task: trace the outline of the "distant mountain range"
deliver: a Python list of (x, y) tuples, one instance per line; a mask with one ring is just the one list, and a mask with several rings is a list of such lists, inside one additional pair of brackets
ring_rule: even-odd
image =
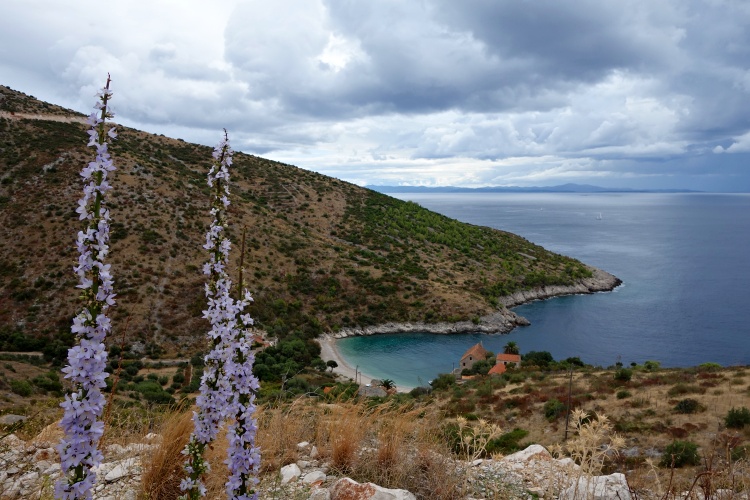
[(646, 189), (612, 188), (581, 184), (568, 183), (563, 185), (522, 187), (516, 186), (494, 186), (475, 188), (448, 186), (429, 187), (425, 186), (381, 186), (371, 185), (365, 186), (372, 190), (383, 193), (464, 193), (475, 192), (520, 193), (689, 193), (698, 191), (683, 189)]

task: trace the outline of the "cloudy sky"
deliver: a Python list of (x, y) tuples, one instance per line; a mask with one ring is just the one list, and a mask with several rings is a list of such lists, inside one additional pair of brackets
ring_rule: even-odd
[(551, 185), (573, 182), (615, 187), (696, 189), (714, 191), (750, 191), (750, 3), (745, 0), (211, 0), (131, 0), (124, 2), (37, 0), (2, 0), (0, 7), (0, 84), (87, 113), (108, 72), (112, 75), (117, 121), (133, 127), (209, 145), (215, 144), (226, 127), (235, 148), (361, 184), (458, 185)]

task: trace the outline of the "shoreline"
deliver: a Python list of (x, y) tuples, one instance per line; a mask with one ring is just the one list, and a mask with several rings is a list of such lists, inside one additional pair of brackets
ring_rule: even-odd
[(509, 309), (530, 302), (568, 295), (589, 294), (612, 291), (623, 283), (615, 276), (600, 269), (588, 266), (593, 274), (591, 278), (584, 278), (574, 285), (557, 285), (547, 286), (531, 290), (521, 291), (499, 299), (502, 308), (490, 314), (481, 317), (477, 324), (471, 321), (427, 323), (420, 322), (412, 323), (403, 323), (391, 322), (363, 327), (352, 327), (342, 328), (338, 332), (324, 334), (328, 338), (337, 339), (367, 335), (418, 332), (422, 333), (445, 334), (470, 333), (503, 334), (508, 333), (519, 326), (528, 326), (531, 322)]
[[(322, 334), (317, 339), (321, 347), (321, 357), (324, 361), (333, 360), (339, 365), (332, 371), (353, 381), (358, 372), (363, 380), (378, 378), (354, 369), (342, 356), (335, 344), (340, 339), (355, 336), (396, 333), (418, 332), (422, 333), (445, 334), (471, 333), (502, 334), (508, 333), (518, 326), (525, 326), (531, 323), (525, 318), (518, 315), (509, 309), (526, 303), (561, 296), (579, 294), (590, 294), (611, 291), (623, 283), (619, 278), (602, 270), (588, 266), (593, 274), (591, 278), (585, 278), (575, 285), (563, 286), (547, 286), (532, 290), (518, 292), (500, 299), (503, 308), (491, 314), (481, 317), (479, 323), (468, 321), (453, 323), (398, 323), (394, 322), (365, 327), (343, 328), (339, 332)], [(398, 392), (409, 392), (414, 387), (396, 386)]]
[[(330, 335), (325, 334), (318, 337), (317, 340), (321, 347), (321, 353), (320, 357), (325, 361), (332, 360), (336, 362), (338, 366), (332, 370), (339, 375), (350, 379), (354, 381), (357, 373), (361, 381), (367, 381), (358, 385), (368, 385), (370, 380), (379, 378), (368, 374), (352, 367), (341, 354), (335, 344), (337, 339)], [(410, 392), (414, 387), (399, 385), (395, 385), (397, 392)]]

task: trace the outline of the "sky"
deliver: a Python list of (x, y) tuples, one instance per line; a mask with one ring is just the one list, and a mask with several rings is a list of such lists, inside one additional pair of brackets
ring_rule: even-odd
[(749, 192), (750, 186), (750, 3), (745, 0), (309, 0), (131, 0), (124, 2), (37, 0), (2, 0), (0, 7), (0, 84), (88, 114), (108, 72), (112, 77), (116, 121), (134, 128), (213, 146), (227, 128), (233, 148), (363, 185), (486, 186), (549, 186), (572, 182), (614, 187)]

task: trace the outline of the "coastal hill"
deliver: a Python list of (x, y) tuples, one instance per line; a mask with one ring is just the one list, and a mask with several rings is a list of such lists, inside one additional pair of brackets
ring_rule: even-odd
[[(246, 228), (245, 282), (256, 298), (251, 313), (261, 327), (272, 335), (284, 336), (294, 330), (309, 338), (322, 333), (387, 324), (458, 322), (493, 331), (508, 330), (521, 321), (503, 307), (509, 297), (533, 290), (532, 296), (611, 289), (620, 281), (573, 259), (553, 253), (518, 236), (498, 230), (461, 223), (420, 207), (343, 181), (248, 154), (236, 153), (232, 169), (230, 235), (234, 241), (233, 260), (238, 264), (242, 231)], [(119, 301), (113, 311), (114, 343), (123, 338), (172, 351), (201, 343), (205, 326), (200, 314), (204, 306), (202, 265), (206, 257), (202, 246), (209, 221), (209, 193), (205, 180), (212, 148), (120, 126), (112, 150), (116, 167), (108, 200), (113, 219), (110, 260)], [(39, 338), (65, 338), (78, 305), (72, 268), (76, 261), (75, 236), (81, 225), (75, 211), (82, 189), (78, 171), (94, 156), (87, 143), (85, 116), (0, 85), (0, 295), (0, 349), (42, 348)]]

